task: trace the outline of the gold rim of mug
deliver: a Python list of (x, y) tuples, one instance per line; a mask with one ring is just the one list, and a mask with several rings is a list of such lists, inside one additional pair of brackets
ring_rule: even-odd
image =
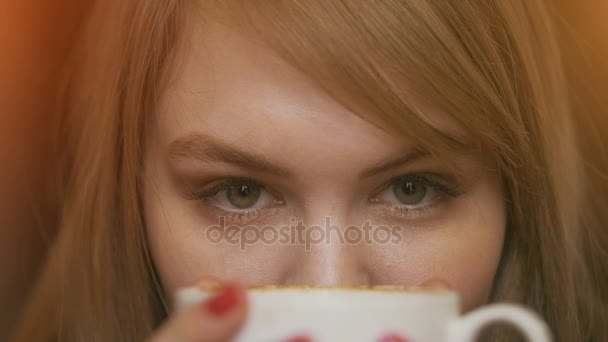
[[(402, 285), (252, 285), (243, 287), (247, 291), (269, 291), (292, 290), (314, 290), (361, 291), (388, 292), (423, 292), (427, 293), (432, 292), (451, 292), (449, 289), (440, 287), (400, 286)], [(203, 287), (202, 290), (211, 291), (218, 291), (223, 287), (219, 285), (217, 286), (207, 287)]]

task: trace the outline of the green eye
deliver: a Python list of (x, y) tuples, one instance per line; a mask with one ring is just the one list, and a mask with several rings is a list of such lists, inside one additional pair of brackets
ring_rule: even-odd
[(251, 183), (242, 182), (229, 186), (226, 190), (226, 197), (229, 203), (235, 207), (241, 209), (246, 209), (251, 207), (255, 205), (258, 201), (260, 199), (262, 187), (258, 185)]
[(428, 189), (426, 185), (419, 181), (405, 178), (401, 178), (393, 182), (392, 187), (393, 192), (398, 201), (403, 204), (410, 205), (415, 205), (419, 204), (423, 201), (427, 194)]

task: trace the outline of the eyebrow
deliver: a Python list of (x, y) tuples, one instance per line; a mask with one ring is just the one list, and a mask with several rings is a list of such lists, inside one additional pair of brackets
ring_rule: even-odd
[(360, 174), (360, 178), (367, 178), (390, 170), (426, 157), (430, 155), (428, 152), (418, 149), (412, 149), (402, 154), (384, 161), (382, 161), (373, 166), (367, 168), (363, 170)]
[(271, 174), (284, 177), (291, 176), (290, 172), (283, 168), (268, 161), (265, 157), (261, 155), (243, 151), (229, 144), (217, 140), (209, 136), (198, 134), (192, 134), (179, 138), (169, 144), (169, 155), (171, 159), (176, 158), (182, 158), (203, 161), (216, 161), (235, 165), (242, 168)]
[[(291, 172), (281, 167), (270, 162), (265, 157), (261, 155), (243, 151), (229, 144), (222, 142), (212, 137), (200, 134), (192, 134), (179, 138), (170, 143), (168, 151), (170, 159), (179, 158), (190, 159), (203, 162), (214, 161), (232, 164), (242, 168), (275, 175), (283, 177), (291, 177)], [(418, 149), (412, 149), (396, 157), (385, 160), (363, 170), (358, 177), (362, 178), (367, 178), (376, 175), (429, 156), (428, 152)]]

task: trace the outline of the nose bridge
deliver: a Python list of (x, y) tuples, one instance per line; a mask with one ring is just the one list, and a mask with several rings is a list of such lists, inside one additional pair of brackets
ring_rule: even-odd
[(309, 210), (303, 221), (303, 241), (298, 247), (299, 256), (295, 264), (291, 266), (285, 283), (292, 284), (323, 285), (370, 285), (369, 273), (361, 262), (360, 254), (362, 247), (359, 243), (354, 243), (343, 235), (349, 219), (347, 211), (329, 205), (329, 209), (318, 208)]

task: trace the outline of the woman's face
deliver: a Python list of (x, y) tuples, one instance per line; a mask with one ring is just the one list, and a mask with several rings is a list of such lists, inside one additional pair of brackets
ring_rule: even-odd
[[(465, 311), (483, 303), (488, 297), (500, 257), (505, 227), (505, 205), (498, 176), (474, 155), (457, 156), (458, 170), (420, 151), (406, 136), (388, 133), (351, 112), (298, 71), (261, 44), (220, 25), (209, 22), (189, 30), (189, 44), (180, 57), (185, 63), (162, 98), (156, 128), (148, 139), (144, 183), (145, 218), (151, 254), (166, 292), (171, 293), (177, 288), (190, 285), (203, 275), (211, 275), (223, 280), (235, 280), (245, 284), (384, 284), (417, 285), (433, 278), (441, 278), (461, 294)], [(445, 115), (430, 108), (428, 114), (438, 126), (450, 131), (460, 131)]]

